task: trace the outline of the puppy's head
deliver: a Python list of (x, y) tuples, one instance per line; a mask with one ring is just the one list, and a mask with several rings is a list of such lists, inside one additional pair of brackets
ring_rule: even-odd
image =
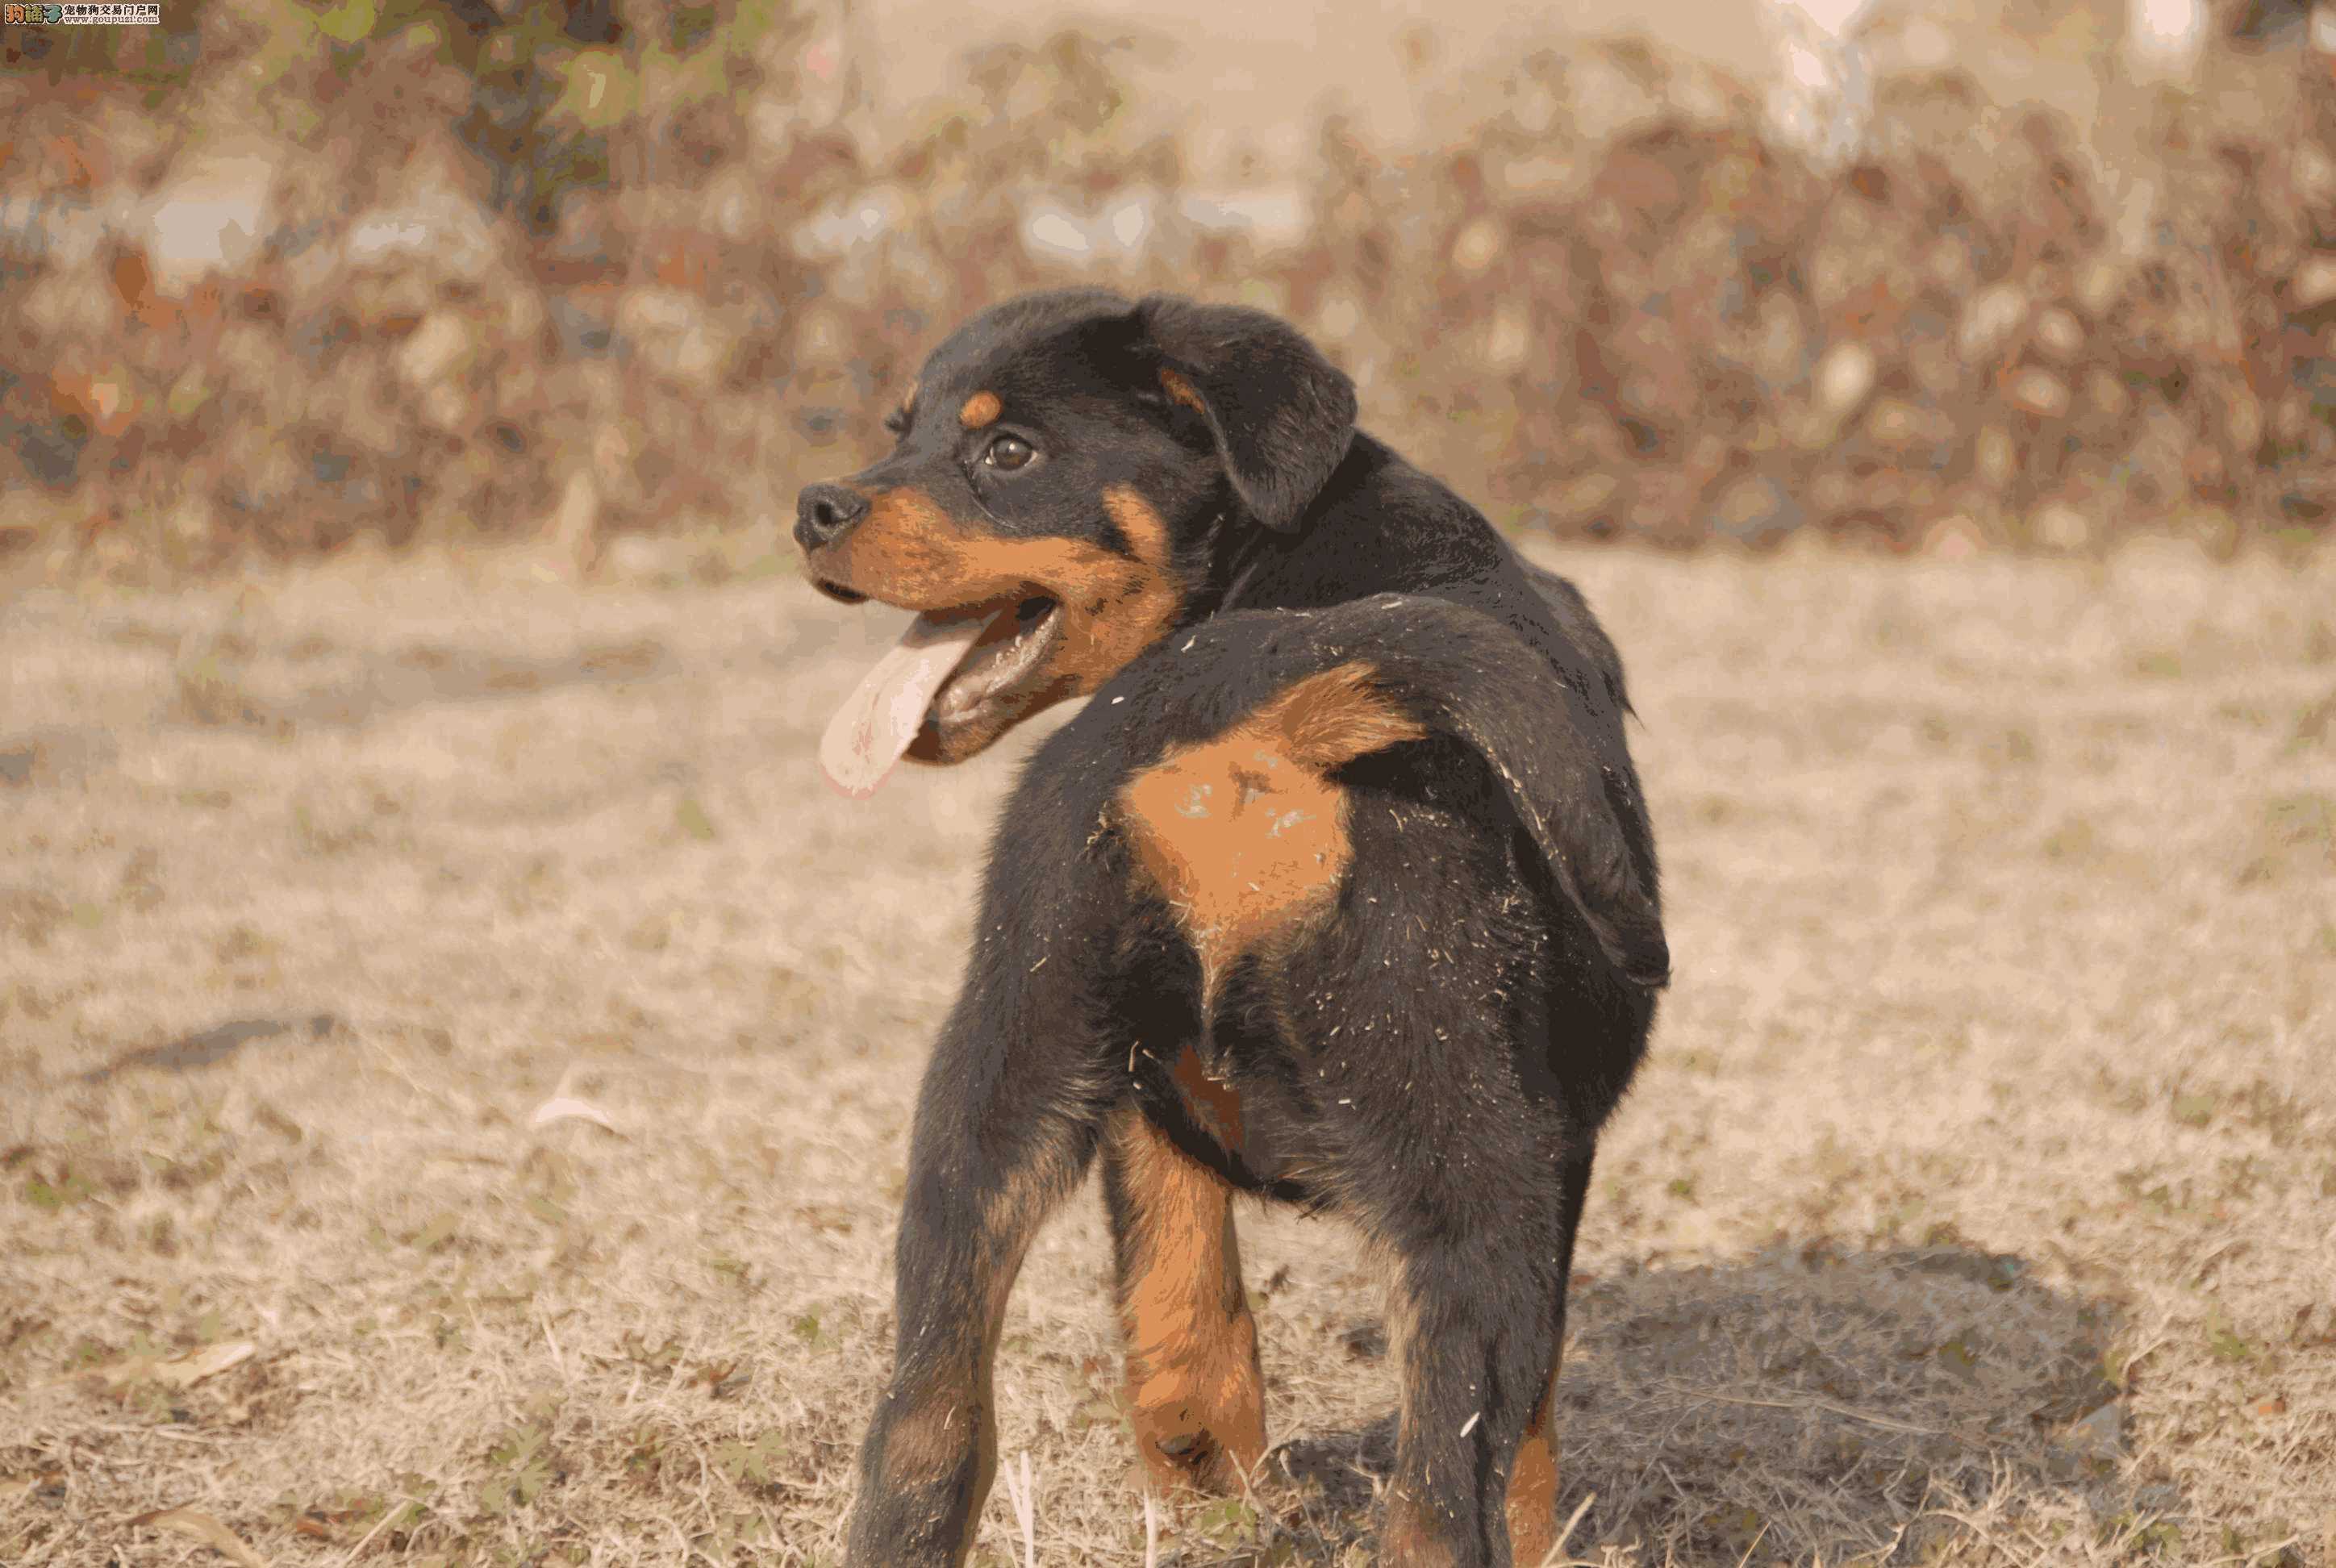
[(1061, 700), (1091, 693), (1183, 618), (1212, 551), (1228, 548), (1242, 529), (1297, 530), (1351, 440), (1356, 406), (1352, 383), (1287, 325), (1257, 311), (1154, 297), (1134, 304), (1104, 290), (1067, 290), (1021, 297), (979, 314), (934, 352), (887, 424), (898, 440), (892, 453), (860, 473), (802, 492), (795, 531), (813, 583), (844, 602), (874, 599), (920, 612), (900, 647), (878, 664), (832, 726), (822, 756), (832, 779), (854, 794), (871, 791), (901, 755), (942, 765), (975, 755), (1019, 722)]

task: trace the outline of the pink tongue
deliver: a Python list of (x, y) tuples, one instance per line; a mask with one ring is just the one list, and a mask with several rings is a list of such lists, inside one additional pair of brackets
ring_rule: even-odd
[(976, 616), (940, 623), (921, 614), (909, 626), (898, 646), (881, 658), (833, 717), (820, 745), (821, 765), (831, 782), (847, 794), (860, 799), (873, 793), (915, 739), (938, 692), (983, 632), (988, 620)]

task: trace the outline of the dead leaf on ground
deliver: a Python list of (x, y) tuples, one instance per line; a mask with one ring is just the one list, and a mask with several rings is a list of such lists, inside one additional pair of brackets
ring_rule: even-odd
[(587, 1120), (612, 1135), (622, 1135), (621, 1131), (606, 1113), (591, 1102), (570, 1095), (569, 1090), (577, 1076), (577, 1068), (572, 1064), (561, 1076), (550, 1096), (534, 1110), (528, 1124), (532, 1127), (540, 1127), (565, 1119)]
[(269, 1568), (268, 1560), (251, 1548), (215, 1517), (190, 1508), (180, 1507), (143, 1514), (130, 1521), (131, 1526), (165, 1530), (193, 1538), (246, 1568)]
[(615, 1135), (619, 1130), (607, 1114), (588, 1101), (566, 1096), (556, 1096), (539, 1105), (530, 1117), (530, 1126), (540, 1126), (564, 1119), (579, 1119), (589, 1121)]
[(240, 1364), (256, 1353), (256, 1344), (248, 1340), (225, 1341), (167, 1360), (146, 1355), (135, 1355), (110, 1364), (69, 1375), (60, 1382), (92, 1378), (110, 1388), (119, 1388), (134, 1383), (151, 1381), (174, 1388), (187, 1388)]

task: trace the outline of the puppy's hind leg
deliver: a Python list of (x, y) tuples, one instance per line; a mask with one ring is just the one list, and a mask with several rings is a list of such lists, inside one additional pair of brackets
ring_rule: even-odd
[(1553, 1300), (1550, 1375), (1529, 1421), (1509, 1475), (1506, 1509), (1513, 1556), (1517, 1568), (1539, 1568), (1556, 1547), (1558, 1484), (1556, 1416), (1556, 1382), (1562, 1368), (1571, 1261), (1591, 1172), (1591, 1158), (1587, 1154), (1562, 1167), (1564, 1187), (1562, 1232), (1556, 1239), (1560, 1271)]
[(1125, 1385), (1141, 1457), (1153, 1484), (1166, 1491), (1183, 1485), (1221, 1492), (1235, 1490), (1261, 1457), (1265, 1447), (1257, 1329), (1242, 1285), (1230, 1184), (1181, 1151), (1134, 1107), (1115, 1112), (1105, 1141), (1105, 1193), (1111, 1223), (1126, 1359)]
[(1396, 1286), (1395, 1328), (1402, 1375), (1397, 1457), (1378, 1559), (1385, 1568), (1508, 1568), (1513, 1560), (1507, 1504), (1520, 1456), (1525, 1460), (1529, 1492), (1545, 1437), (1533, 1434), (1534, 1417), (1544, 1413), (1556, 1354), (1548, 1309), (1555, 1283), (1545, 1246), (1536, 1247), (1514, 1229), (1497, 1236), (1471, 1229), (1406, 1248)]

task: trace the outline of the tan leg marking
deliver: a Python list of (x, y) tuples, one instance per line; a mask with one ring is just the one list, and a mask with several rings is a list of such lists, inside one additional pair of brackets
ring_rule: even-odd
[(1557, 1526), (1556, 1509), (1559, 1475), (1554, 1432), (1556, 1373), (1553, 1369), (1518, 1447), (1509, 1477), (1505, 1506), (1515, 1568), (1538, 1568), (1554, 1547)]
[(1126, 1353), (1124, 1385), (1142, 1458), (1155, 1485), (1163, 1489), (1195, 1483), (1218, 1490), (1235, 1488), (1265, 1453), (1262, 1394), (1255, 1322), (1243, 1290), (1229, 1185), (1174, 1146), (1140, 1111), (1122, 1111), (1113, 1125), (1114, 1146), (1132, 1210), (1132, 1244), (1121, 1286), (1121, 1311)]
[(1399, 1494), (1389, 1498), (1377, 1561), (1382, 1568), (1453, 1568), (1458, 1559), (1426, 1522), (1425, 1513)]

